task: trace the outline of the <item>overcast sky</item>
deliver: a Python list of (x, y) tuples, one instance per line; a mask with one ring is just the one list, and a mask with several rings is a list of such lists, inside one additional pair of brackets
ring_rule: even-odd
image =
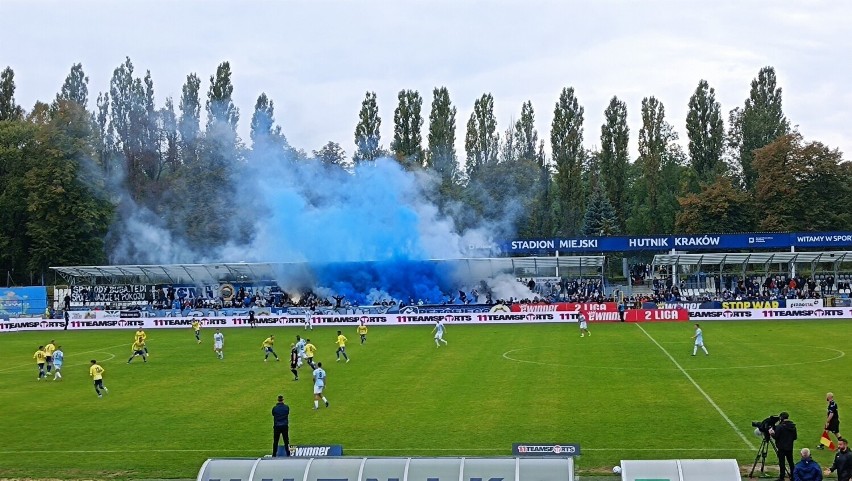
[(382, 144), (390, 146), (396, 95), (400, 89), (418, 89), (424, 97), (424, 143), (433, 86), (446, 86), (457, 109), (458, 157), (463, 158), (464, 129), (475, 99), (485, 92), (493, 92), (500, 132), (519, 116), (522, 102), (532, 100), (540, 136), (548, 140), (553, 107), (563, 86), (573, 86), (585, 112), (585, 145), (598, 146), (603, 112), (613, 94), (627, 102), (632, 144), (635, 153), (641, 98), (654, 95), (665, 104), (667, 119), (684, 138), (688, 98), (702, 78), (715, 88), (724, 113), (744, 103), (751, 81), (763, 65), (775, 66), (783, 93), (785, 113), (808, 139), (822, 141), (852, 157), (852, 101), (849, 22), (852, 18), (852, 1), (618, 1), (554, 2), (406, 1), (92, 1), (0, 0), (0, 69), (9, 64), (15, 71), (17, 101), (29, 110), (36, 100), (52, 100), (73, 63), (81, 62), (89, 78), (91, 108), (98, 92), (107, 90), (113, 69), (129, 55), (139, 76), (152, 71), (158, 108), (169, 95), (177, 100), (188, 72), (198, 73), (205, 93), (217, 65), (225, 59), (232, 63), (235, 102), (241, 111), (240, 132), (245, 141), (255, 100), (264, 91), (275, 101), (275, 117), (292, 145), (310, 152), (331, 140), (338, 142), (352, 155), (357, 114), (366, 90), (377, 91), (382, 120)]

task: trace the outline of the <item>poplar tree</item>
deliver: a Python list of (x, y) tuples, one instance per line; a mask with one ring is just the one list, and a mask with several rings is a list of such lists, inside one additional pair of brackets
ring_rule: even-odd
[(378, 112), (377, 100), (375, 92), (367, 92), (361, 106), (359, 114), (359, 121), (356, 126), (355, 133), (355, 138), (356, 150), (352, 160), (357, 164), (374, 161), (381, 156), (382, 152), (380, 143), (381, 139), (380, 129), (381, 125), (381, 119)]
[(394, 136), (391, 145), (391, 150), (400, 164), (408, 170), (423, 166), (422, 136), (421, 131), (423, 120), (421, 113), (422, 99), (419, 92), (411, 90), (401, 90), (398, 95), (398, 105), (394, 113)]
[(582, 145), (583, 139), (584, 108), (579, 105), (573, 87), (565, 87), (555, 105), (551, 131), (551, 149), (556, 171), (554, 180), (557, 193), (555, 226), (557, 235), (575, 235), (579, 233), (582, 223), (585, 201), (582, 197), (581, 171), (585, 152)]
[(722, 173), (723, 167), (722, 158), (724, 147), (724, 128), (720, 104), (716, 101), (714, 88), (709, 87), (707, 80), (701, 80), (689, 102), (689, 110), (686, 121), (686, 127), (689, 141), (688, 146), (690, 164), (698, 178), (699, 182), (706, 183), (713, 182), (717, 174)]
[(616, 213), (619, 229), (623, 233), (626, 229), (626, 225), (628, 206), (628, 197), (627, 180), (630, 160), (628, 147), (629, 139), (629, 128), (627, 124), (627, 111), (626, 104), (614, 96), (604, 112), (605, 121), (601, 128), (601, 149), (599, 155), (599, 163), (601, 179), (605, 194)]

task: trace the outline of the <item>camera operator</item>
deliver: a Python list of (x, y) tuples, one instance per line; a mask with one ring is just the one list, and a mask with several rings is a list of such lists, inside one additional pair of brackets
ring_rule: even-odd
[(783, 481), (786, 473), (787, 473), (786, 466), (789, 466), (789, 474), (791, 481), (793, 478), (793, 470), (794, 468), (793, 455), (794, 442), (797, 438), (797, 432), (795, 424), (789, 420), (789, 414), (782, 411), (779, 415), (780, 422), (773, 428), (769, 429), (769, 434), (775, 438), (780, 470), (778, 481)]

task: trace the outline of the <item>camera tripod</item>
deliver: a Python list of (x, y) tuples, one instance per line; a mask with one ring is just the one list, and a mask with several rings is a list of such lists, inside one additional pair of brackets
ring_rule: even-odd
[[(756, 455), (754, 463), (748, 477), (753, 479), (755, 470), (760, 461), (760, 469), (761, 477), (765, 477), (767, 475), (764, 471), (766, 462), (766, 458), (768, 454), (768, 448), (771, 446), (777, 457), (778, 451), (774, 442), (770, 437), (765, 435)], [(786, 471), (779, 473), (779, 479), (784, 479)]]

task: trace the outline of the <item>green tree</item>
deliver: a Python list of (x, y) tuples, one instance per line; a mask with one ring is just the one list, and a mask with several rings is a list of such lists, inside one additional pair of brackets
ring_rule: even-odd
[(603, 236), (608, 236), (620, 233), (616, 213), (600, 186), (594, 186), (592, 190), (584, 216), (583, 223), (582, 233), (584, 237)]
[[(45, 273), (50, 265), (94, 265), (106, 262), (104, 239), (112, 217), (112, 205), (105, 200), (103, 179), (97, 175), (97, 171), (85, 168), (85, 164), (92, 156), (91, 142), (92, 136), (90, 115), (80, 104), (71, 100), (60, 100), (54, 108), (50, 124), (39, 129), (35, 137), (39, 147), (24, 178), (24, 184), (28, 192), (27, 203), (26, 235), (30, 240), (27, 267), (34, 272)], [(81, 173), (85, 170), (85, 181), (81, 180)]]
[(628, 205), (628, 197), (627, 174), (629, 166), (629, 128), (627, 124), (627, 111), (626, 104), (614, 96), (604, 112), (605, 120), (601, 127), (601, 148), (599, 162), (602, 181), (606, 196), (616, 212), (620, 232), (624, 232), (626, 228)]
[(735, 109), (730, 113), (731, 134), (728, 138), (729, 147), (738, 157), (743, 176), (745, 186), (749, 189), (754, 189), (757, 173), (753, 166), (754, 151), (769, 144), (779, 137), (787, 134), (790, 130), (789, 122), (783, 113), (782, 102), (782, 89), (778, 87), (774, 67), (765, 67), (760, 70), (757, 78), (752, 80), (750, 94), (742, 109)]
[(421, 113), (422, 99), (419, 92), (411, 90), (401, 90), (398, 95), (398, 104), (394, 114), (394, 136), (391, 145), (391, 150), (403, 167), (409, 170), (423, 166), (422, 136), (421, 131), (423, 120)]
[(540, 161), (539, 156), (539, 147), (540, 147), (537, 129), (535, 127), (535, 113), (531, 101), (527, 101), (522, 106), (521, 117), (515, 122), (513, 135), (516, 152), (516, 157), (531, 160)]
[(581, 175), (585, 151), (583, 147), (583, 132), (584, 108), (580, 106), (572, 87), (564, 88), (555, 106), (551, 132), (551, 151), (556, 170), (554, 181), (558, 190), (555, 226), (557, 235), (568, 236), (575, 235), (580, 232), (584, 207), (583, 191), (581, 183)]
[[(640, 176), (634, 184), (633, 215), (630, 220), (629, 225), (631, 232), (643, 234), (663, 233), (665, 226), (674, 224), (674, 212), (666, 212), (666, 191), (678, 188), (679, 179), (674, 171), (679, 159), (673, 159), (683, 154), (676, 149), (670, 150), (670, 143), (677, 138), (670, 124), (665, 121), (665, 110), (663, 104), (653, 96), (644, 98), (642, 102), (642, 126), (639, 132), (639, 157), (637, 161)], [(676, 196), (670, 196), (672, 201), (676, 201)], [(666, 214), (670, 214), (670, 220)], [(674, 186), (670, 185), (674, 181)]]
[(374, 161), (382, 155), (381, 138), (380, 130), (381, 124), (381, 119), (378, 112), (377, 100), (375, 92), (367, 92), (361, 106), (359, 114), (359, 120), (355, 130), (355, 138), (356, 150), (352, 160), (357, 164)]
[(720, 105), (715, 98), (715, 90), (711, 88), (706, 80), (701, 80), (690, 99), (686, 125), (689, 142), (688, 147), (691, 167), (695, 170), (700, 182), (709, 183), (724, 170), (722, 159), (724, 148), (724, 128)]
[(707, 233), (722, 233), (747, 231), (753, 224), (753, 212), (751, 206), (751, 197), (747, 192), (738, 187), (731, 177), (727, 175), (718, 175), (713, 183), (704, 183), (699, 193), (691, 193), (679, 198), (680, 210), (677, 215), (675, 229), (679, 232), (692, 234)]
[(265, 93), (261, 93), (256, 102), (253, 115), (251, 120), (250, 137), (254, 144), (263, 143), (272, 135), (277, 132), (274, 125), (274, 103)]
[(178, 130), (180, 137), (180, 142), (182, 153), (182, 159), (184, 163), (193, 162), (197, 156), (197, 146), (200, 135), (200, 112), (201, 108), (200, 95), (200, 78), (195, 74), (191, 72), (187, 77), (182, 89), (181, 97), (179, 103), (180, 116), (178, 122)]
[(852, 164), (843, 161), (842, 154), (836, 149), (832, 149), (819, 142), (805, 142), (799, 133), (791, 133), (778, 138), (773, 142), (754, 152), (754, 167), (757, 174), (754, 197), (755, 210), (759, 213), (758, 229), (772, 231), (821, 231), (846, 230), (852, 223), (852, 186), (849, 181), (852, 170)]
[(0, 74), (0, 121), (11, 120), (20, 120), (23, 116), (23, 110), (16, 102), (14, 96), (16, 88), (14, 80), (14, 72), (11, 67), (7, 66)]
[(56, 101), (65, 100), (75, 102), (85, 108), (88, 104), (88, 83), (89, 79), (84, 72), (81, 63), (72, 65), (71, 70), (64, 82), (59, 93), (57, 94)]
[(347, 163), (346, 152), (337, 142), (330, 141), (319, 150), (313, 151), (314, 157), (326, 166), (336, 166), (342, 168), (347, 168)]
[[(160, 129), (162, 134), (163, 150), (161, 166), (175, 172), (180, 168), (179, 134), (178, 129), (177, 119), (172, 98), (168, 97), (165, 101), (164, 106), (159, 113), (159, 117), (161, 122)], [(162, 169), (157, 175), (158, 179), (162, 173)]]
[(233, 90), (234, 89), (231, 78), (232, 75), (229, 62), (225, 61), (220, 64), (217, 68), (216, 74), (210, 76), (210, 86), (207, 95), (206, 109), (207, 111), (207, 127), (206, 129), (208, 133), (226, 130), (230, 132), (236, 132), (237, 125), (240, 117), (239, 110), (235, 105), (232, 98)]
[(469, 180), (474, 180), (486, 169), (496, 164), (498, 160), (500, 141), (494, 109), (494, 99), (490, 93), (483, 95), (475, 101), (473, 111), (468, 121), (465, 139), (466, 161), (466, 171)]
[(433, 99), (429, 119), (428, 152), (426, 159), (426, 166), (437, 172), (442, 178), (442, 191), (446, 192), (459, 181), (459, 166), (455, 148), (456, 132), (456, 117), (457, 109), (452, 104), (448, 91), (446, 87), (442, 87), (433, 89)]

